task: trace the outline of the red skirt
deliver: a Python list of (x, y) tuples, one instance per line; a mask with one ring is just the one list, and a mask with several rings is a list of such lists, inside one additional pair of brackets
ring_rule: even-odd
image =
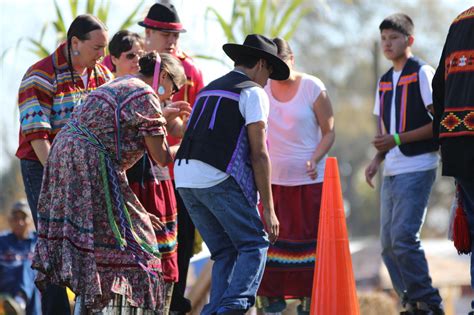
[(161, 254), (162, 268), (165, 282), (177, 282), (179, 273), (177, 259), (177, 207), (172, 181), (172, 179), (161, 181), (157, 185), (154, 180), (146, 181), (142, 185), (138, 182), (131, 182), (129, 185), (147, 211), (157, 216), (167, 226), (162, 230), (155, 230), (158, 248)]
[(311, 297), (316, 249), (322, 188), (322, 183), (297, 186), (288, 186), (272, 185), (275, 211), (280, 223), (279, 239), (269, 247), (264, 275), (258, 291), (258, 296), (277, 297)]

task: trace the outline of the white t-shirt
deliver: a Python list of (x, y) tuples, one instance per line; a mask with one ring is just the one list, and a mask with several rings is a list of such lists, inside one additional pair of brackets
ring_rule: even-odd
[(88, 74), (87, 72), (83, 75), (81, 75), (81, 78), (83, 82), (85, 88), (87, 89), (88, 85)]
[[(179, 164), (177, 160), (174, 166), (174, 172), (176, 187), (189, 188), (208, 188), (216, 185), (227, 179), (230, 175), (208, 164), (198, 160), (190, 159), (187, 164), (184, 159)], [(269, 109), (269, 102), (268, 97), (264, 90), (260, 87), (252, 87), (241, 90), (239, 101), (239, 109), (245, 120), (245, 125), (261, 121), (267, 124)]]
[(322, 137), (322, 133), (314, 112), (313, 107), (314, 103), (322, 92), (326, 90), (325, 86), (321, 80), (311, 75), (303, 74), (296, 93), (292, 99), (286, 102), (281, 102), (274, 98), (271, 92), (271, 82), (265, 88), (270, 100), (270, 112), (268, 122), (268, 145), (272, 168), (272, 175), (271, 182), (278, 185), (291, 186), (319, 183), (323, 181), (324, 175), (326, 156), (321, 159), (317, 165), (318, 174), (316, 179), (312, 180), (306, 173), (306, 162), (310, 159), (320, 142)]
[[(391, 176), (413, 172), (422, 171), (433, 169), (438, 167), (439, 161), (439, 156), (437, 152), (431, 152), (413, 156), (405, 156), (400, 150), (398, 146), (396, 146), (390, 150), (385, 157), (384, 171), (383, 176)], [(433, 78), (435, 70), (430, 65), (424, 65), (420, 68), (418, 77), (421, 95), (425, 107), (432, 104), (432, 89), (431, 82)], [(393, 71), (392, 83), (393, 82), (392, 100), (390, 116), (390, 134), (394, 134), (396, 131), (395, 127), (396, 125), (395, 102), (397, 83), (401, 75), (401, 71)], [(375, 99), (374, 114), (379, 117), (380, 105), (379, 93), (377, 89)]]

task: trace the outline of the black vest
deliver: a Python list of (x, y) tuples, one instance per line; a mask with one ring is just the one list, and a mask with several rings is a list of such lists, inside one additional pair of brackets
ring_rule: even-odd
[[(419, 81), (419, 70), (425, 63), (415, 57), (411, 57), (407, 61), (403, 69), (398, 82), (396, 84), (395, 107), (396, 124), (395, 129), (397, 133), (400, 133), (416, 129), (433, 121), (429, 115), (423, 101), (420, 90)], [(394, 83), (392, 82), (393, 74), (393, 68), (392, 68), (382, 76), (379, 84), (380, 112), (381, 122), (378, 127), (382, 130), (382, 122), (388, 134), (390, 131), (390, 117), (392, 102), (393, 89)], [(400, 151), (407, 156), (413, 156), (435, 151), (439, 148), (436, 143), (431, 139), (425, 140), (399, 145)]]
[(439, 137), (443, 166), (443, 176), (453, 176), (472, 180), (474, 176), (474, 6), (459, 15), (453, 22), (450, 28), (438, 69), (433, 80), (433, 103), (435, 110), (434, 132), (435, 137)]
[(251, 81), (246, 75), (233, 71), (212, 82), (200, 91), (193, 107), (193, 111), (189, 119), (187, 128), (175, 160), (180, 164), (185, 160), (193, 159), (201, 161), (210, 165), (234, 177), (249, 202), (253, 207), (257, 203), (257, 192), (250, 160), (250, 151), (245, 120), (239, 109), (240, 93), (242, 89), (260, 85)]

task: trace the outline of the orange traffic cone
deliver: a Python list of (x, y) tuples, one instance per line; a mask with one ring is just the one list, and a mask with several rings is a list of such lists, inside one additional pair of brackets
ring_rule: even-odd
[(333, 157), (329, 157), (326, 161), (325, 175), (323, 184), (316, 257), (310, 314), (314, 315), (360, 315), (353, 272), (346, 225), (337, 159)]

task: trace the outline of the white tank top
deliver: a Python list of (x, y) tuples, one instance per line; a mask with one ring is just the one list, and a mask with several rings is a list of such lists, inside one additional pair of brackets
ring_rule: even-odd
[(321, 80), (313, 76), (303, 74), (295, 96), (289, 102), (280, 102), (273, 97), (271, 93), (271, 81), (266, 85), (265, 90), (269, 96), (270, 104), (270, 112), (268, 122), (268, 145), (272, 168), (272, 184), (288, 186), (295, 186), (307, 184), (319, 183), (323, 181), (326, 156), (325, 155), (317, 165), (318, 175), (314, 181), (306, 174), (306, 163), (311, 157), (322, 138), (322, 134), (313, 109), (313, 104), (319, 96), (321, 92), (327, 90)]

